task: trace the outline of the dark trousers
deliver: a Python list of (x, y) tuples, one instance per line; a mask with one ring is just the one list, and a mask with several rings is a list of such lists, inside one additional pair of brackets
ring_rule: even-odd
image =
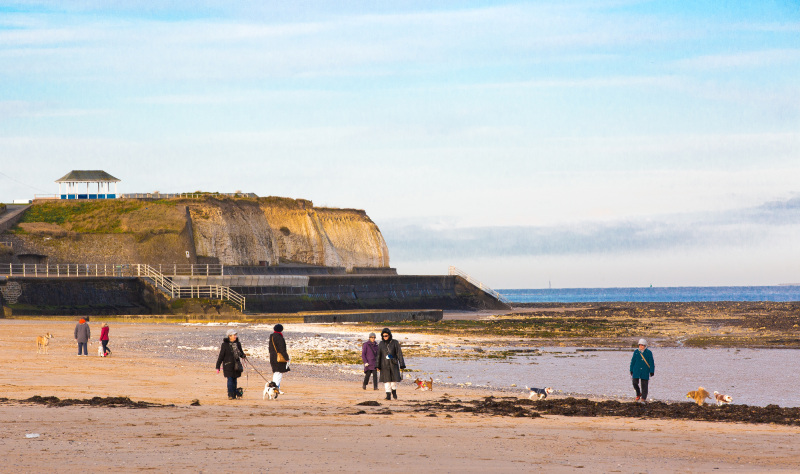
[(368, 385), (370, 377), (371, 376), (373, 377), (373, 381), (374, 389), (377, 389), (378, 385), (378, 380), (377, 371), (376, 369), (374, 370), (365, 371), (365, 375), (364, 380), (362, 385), (365, 387)]
[(106, 355), (110, 353), (109, 349), (108, 348), (108, 340), (103, 340), (101, 341), (103, 349), (103, 353)]
[(231, 397), (236, 397), (237, 395), (237, 387), (238, 379), (235, 377), (227, 377), (227, 384), (228, 396)]
[[(647, 400), (648, 388), (649, 379), (644, 379), (632, 378), (633, 386), (636, 392), (636, 396), (642, 398), (642, 400)], [(641, 389), (640, 391), (639, 384), (641, 379)]]
[(88, 357), (88, 348), (87, 350), (88, 343), (84, 343), (78, 342), (78, 355), (87, 355)]

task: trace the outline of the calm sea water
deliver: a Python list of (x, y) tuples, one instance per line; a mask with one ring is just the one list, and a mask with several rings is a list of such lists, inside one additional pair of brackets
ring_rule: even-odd
[(497, 291), (510, 301), (518, 303), (550, 302), (672, 302), (723, 301), (800, 301), (800, 286), (789, 285), (779, 286), (741, 286), (719, 287), (661, 287), (617, 288), (575, 288), (553, 289), (502, 289)]

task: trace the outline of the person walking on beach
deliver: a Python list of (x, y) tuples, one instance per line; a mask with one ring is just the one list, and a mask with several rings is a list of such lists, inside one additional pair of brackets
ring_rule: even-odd
[(228, 399), (233, 400), (242, 396), (237, 386), (239, 378), (243, 371), (243, 365), (240, 359), (247, 359), (243, 351), (235, 329), (229, 329), (222, 343), (216, 364), (217, 374), (220, 370), (221, 365), (223, 369), (223, 374), (227, 379), (227, 385)]
[(109, 329), (108, 324), (104, 322), (101, 328), (100, 341), (102, 345), (103, 349), (103, 357), (107, 357), (110, 353), (110, 349), (108, 349), (109, 335)]
[(289, 358), (285, 340), (282, 334), (283, 328), (282, 324), (277, 324), (274, 327), (274, 332), (270, 335), (269, 342), (270, 363), (273, 373), (273, 381), (278, 387), (279, 393), (283, 393), (280, 389), (282, 378), (284, 373), (289, 371)]
[(381, 341), (378, 345), (378, 349), (377, 368), (380, 372), (380, 381), (384, 383), (384, 387), (386, 394), (386, 400), (397, 399), (396, 384), (402, 380), (402, 375), (401, 371), (406, 368), (399, 342), (392, 338), (392, 334), (389, 328), (384, 328), (381, 332)]
[[(636, 402), (641, 401), (641, 403), (646, 403), (648, 391), (649, 378), (654, 376), (654, 372), (655, 366), (653, 356), (651, 352), (647, 347), (647, 341), (641, 338), (638, 342), (638, 347), (633, 353), (630, 365), (630, 372), (634, 389), (636, 393)], [(641, 390), (639, 386), (641, 380)]]
[(78, 344), (78, 356), (88, 356), (88, 341), (90, 340), (91, 334), (90, 328), (88, 324), (85, 319), (81, 318), (75, 328), (74, 332), (74, 336)]
[(375, 333), (370, 333), (367, 341), (362, 346), (362, 361), (364, 364), (364, 371), (365, 375), (362, 386), (365, 391), (371, 375), (373, 379), (374, 390), (377, 390), (378, 384), (378, 380), (376, 363), (378, 350), (378, 346)]

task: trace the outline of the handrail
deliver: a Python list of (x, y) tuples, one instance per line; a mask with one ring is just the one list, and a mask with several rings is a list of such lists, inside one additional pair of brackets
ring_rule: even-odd
[(171, 276), (180, 275), (222, 275), (222, 265), (166, 265), (169, 269), (175, 271), (175, 275), (167, 276), (148, 264), (10, 264), (0, 264), (0, 275), (43, 278), (102, 277), (131, 277), (148, 278), (155, 284), (156, 288), (173, 298), (198, 298), (203, 297), (225, 299), (232, 302), (239, 307), (241, 311), (245, 310), (245, 297), (225, 286), (215, 285), (204, 285), (183, 287), (173, 283)]
[(137, 264), (137, 275), (151, 279), (155, 284), (158, 289), (159, 285), (164, 293), (168, 293), (171, 298), (200, 298), (204, 297), (222, 299), (230, 301), (237, 305), (241, 311), (245, 311), (246, 303), (245, 297), (225, 286), (217, 285), (203, 285), (184, 287), (174, 284), (173, 281), (162, 274), (149, 265), (145, 264)]
[(511, 304), (509, 300), (496, 291), (486, 286), (481, 282), (459, 269), (454, 266), (450, 266), (448, 271), (449, 275), (454, 275), (459, 276), (463, 278), (473, 285), (497, 299), (497, 300), (507, 304)]

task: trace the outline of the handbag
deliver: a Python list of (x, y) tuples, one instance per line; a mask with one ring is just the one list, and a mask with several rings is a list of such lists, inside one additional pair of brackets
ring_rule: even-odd
[(274, 348), (275, 348), (276, 354), (276, 361), (279, 363), (283, 363), (287, 362), (286, 358), (278, 351), (277, 350), (276, 345), (275, 347), (274, 339), (272, 339), (272, 343)]

